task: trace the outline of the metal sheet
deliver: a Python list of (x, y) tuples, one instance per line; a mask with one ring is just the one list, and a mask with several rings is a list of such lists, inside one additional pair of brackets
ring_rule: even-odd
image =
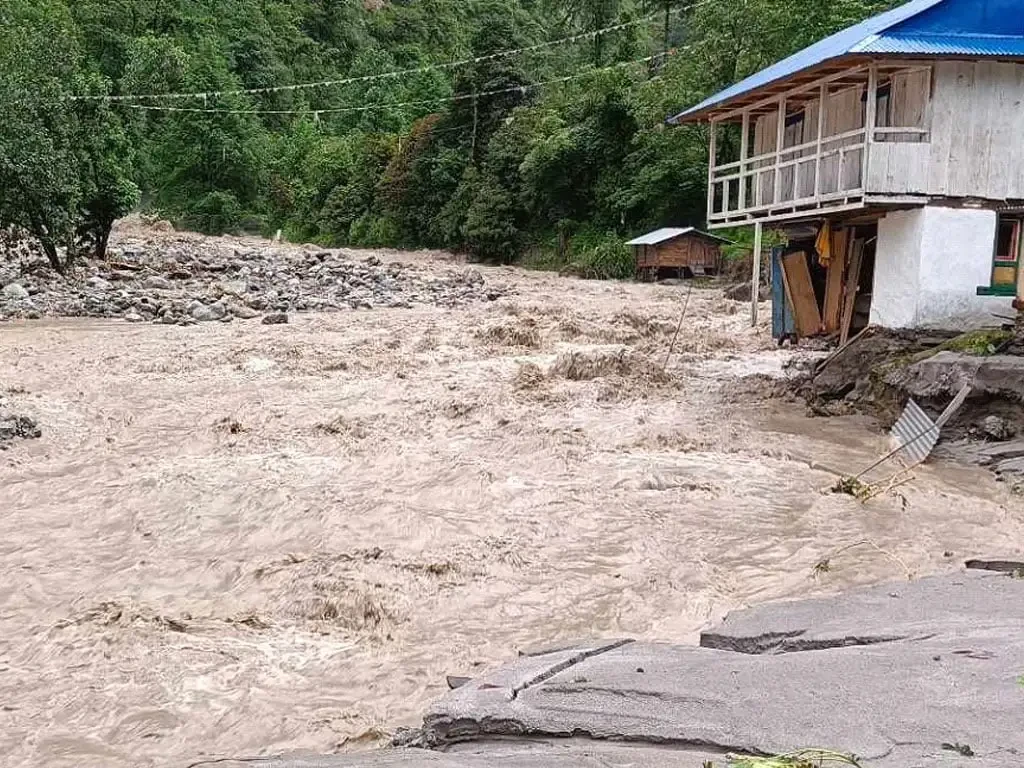
[(655, 245), (687, 234), (691, 234), (725, 244), (731, 244), (731, 241), (726, 238), (698, 230), (693, 227), (688, 227), (684, 228), (665, 228), (659, 229), (627, 242), (626, 245), (632, 246), (649, 245)]
[(1024, 38), (997, 38), (929, 35), (925, 36), (903, 35), (885, 35), (864, 46), (860, 51), (868, 53), (930, 56), (967, 55), (983, 57), (1012, 56), (1024, 56)]
[(934, 449), (938, 441), (940, 434), (939, 428), (912, 398), (900, 418), (894, 426), (891, 433), (901, 448), (899, 454), (911, 466), (919, 464), (926, 460)]

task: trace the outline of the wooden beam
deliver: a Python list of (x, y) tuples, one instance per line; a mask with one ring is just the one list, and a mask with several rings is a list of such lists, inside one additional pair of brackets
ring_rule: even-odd
[(781, 194), (781, 170), (780, 165), (785, 137), (786, 117), (786, 96), (784, 95), (779, 99), (778, 106), (778, 114), (777, 133), (775, 149), (775, 153), (774, 192), (772, 200), (772, 205), (779, 205)]
[(752, 327), (757, 328), (759, 317), (761, 258), (762, 258), (762, 239), (763, 235), (761, 222), (756, 222), (754, 226), (754, 235), (751, 301), (752, 301), (751, 312), (751, 321)]
[(823, 82), (819, 87), (819, 107), (817, 132), (815, 172), (814, 195), (817, 198), (820, 194), (820, 180), (821, 162), (822, 142), (824, 129), (826, 108), (828, 99), (829, 85)]
[(740, 152), (740, 176), (739, 181), (740, 185), (739, 194), (739, 210), (743, 211), (746, 207), (746, 189), (747, 187), (745, 175), (746, 169), (746, 162), (749, 151), (750, 113), (744, 111), (742, 125), (742, 132)]
[(714, 172), (716, 163), (717, 147), (717, 120), (711, 120), (709, 127), (710, 132), (709, 147), (708, 191), (707, 214), (707, 220), (710, 221), (714, 213), (714, 196), (715, 192), (714, 183)]
[(865, 189), (867, 185), (869, 161), (876, 125), (877, 99), (878, 73), (876, 64), (872, 62), (868, 70), (868, 83), (866, 96), (865, 141), (863, 152), (860, 188)]
[(845, 345), (848, 341), (853, 319), (859, 286), (865, 243), (863, 239), (853, 241), (852, 252), (845, 284), (843, 313), (841, 321), (840, 335), (840, 345)]

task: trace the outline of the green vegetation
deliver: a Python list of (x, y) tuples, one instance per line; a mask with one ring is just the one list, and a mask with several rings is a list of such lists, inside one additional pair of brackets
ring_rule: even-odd
[[(205, 232), (284, 230), (291, 239), (336, 244), (453, 248), (493, 262), (520, 259), (593, 277), (622, 277), (632, 272), (624, 237), (661, 225), (702, 225), (706, 177), (706, 134), (701, 126), (665, 127), (666, 116), (801, 46), (895, 3), (884, 0), (709, 0), (290, 0), (0, 0), (0, 224), (30, 232), (62, 272), (81, 256), (102, 255), (112, 219), (137, 206)], [(635, 22), (615, 31), (514, 55), (496, 56), (462, 66), (435, 66), (539, 44), (622, 22)], [(240, 91), (397, 71), (413, 72), (361, 82), (260, 93)], [(205, 97), (111, 101), (83, 97), (206, 92)], [(668, 58), (620, 66), (664, 51), (676, 51)]]
[[(814, 749), (807, 749), (785, 755), (766, 757), (731, 755), (727, 758), (726, 768), (839, 768), (843, 766), (855, 768), (859, 768), (860, 763), (852, 756), (828, 750)], [(704, 768), (715, 768), (715, 763), (705, 763)]]

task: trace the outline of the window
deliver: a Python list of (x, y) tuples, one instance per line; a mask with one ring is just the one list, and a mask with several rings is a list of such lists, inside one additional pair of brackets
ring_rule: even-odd
[(1018, 272), (1022, 245), (1022, 218), (1001, 215), (998, 220), (991, 282), (990, 286), (978, 288), (978, 295), (1015, 296), (1017, 291)]

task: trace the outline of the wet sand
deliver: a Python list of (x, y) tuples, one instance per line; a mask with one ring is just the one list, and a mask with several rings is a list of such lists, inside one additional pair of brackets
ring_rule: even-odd
[[(942, 465), (919, 468), (910, 483), (866, 503), (822, 492), (837, 479), (822, 467), (859, 471), (885, 451), (886, 439), (861, 419), (807, 419), (798, 405), (764, 401), (731, 386), (738, 375), (779, 370), (790, 353), (775, 351), (766, 327), (749, 329), (747, 309), (710, 290), (694, 290), (666, 381), (659, 376), (687, 289), (589, 282), (496, 267), (486, 279), (511, 284), (512, 296), (465, 309), (426, 308), (293, 316), (291, 325), (211, 324), (188, 328), (87, 320), (0, 324), (0, 386), (18, 411), (38, 418), (45, 435), (0, 454), (0, 753), (4, 766), (171, 766), (209, 757), (367, 748), (400, 726), (416, 725), (426, 703), (443, 691), (445, 673), (475, 675), (522, 650), (592, 635), (685, 642), (733, 608), (952, 569), (970, 555), (1018, 553), (1024, 548), (1024, 508), (986, 472)], [(577, 381), (550, 371), (560, 355), (577, 349), (588, 359), (620, 355), (612, 375)]]

